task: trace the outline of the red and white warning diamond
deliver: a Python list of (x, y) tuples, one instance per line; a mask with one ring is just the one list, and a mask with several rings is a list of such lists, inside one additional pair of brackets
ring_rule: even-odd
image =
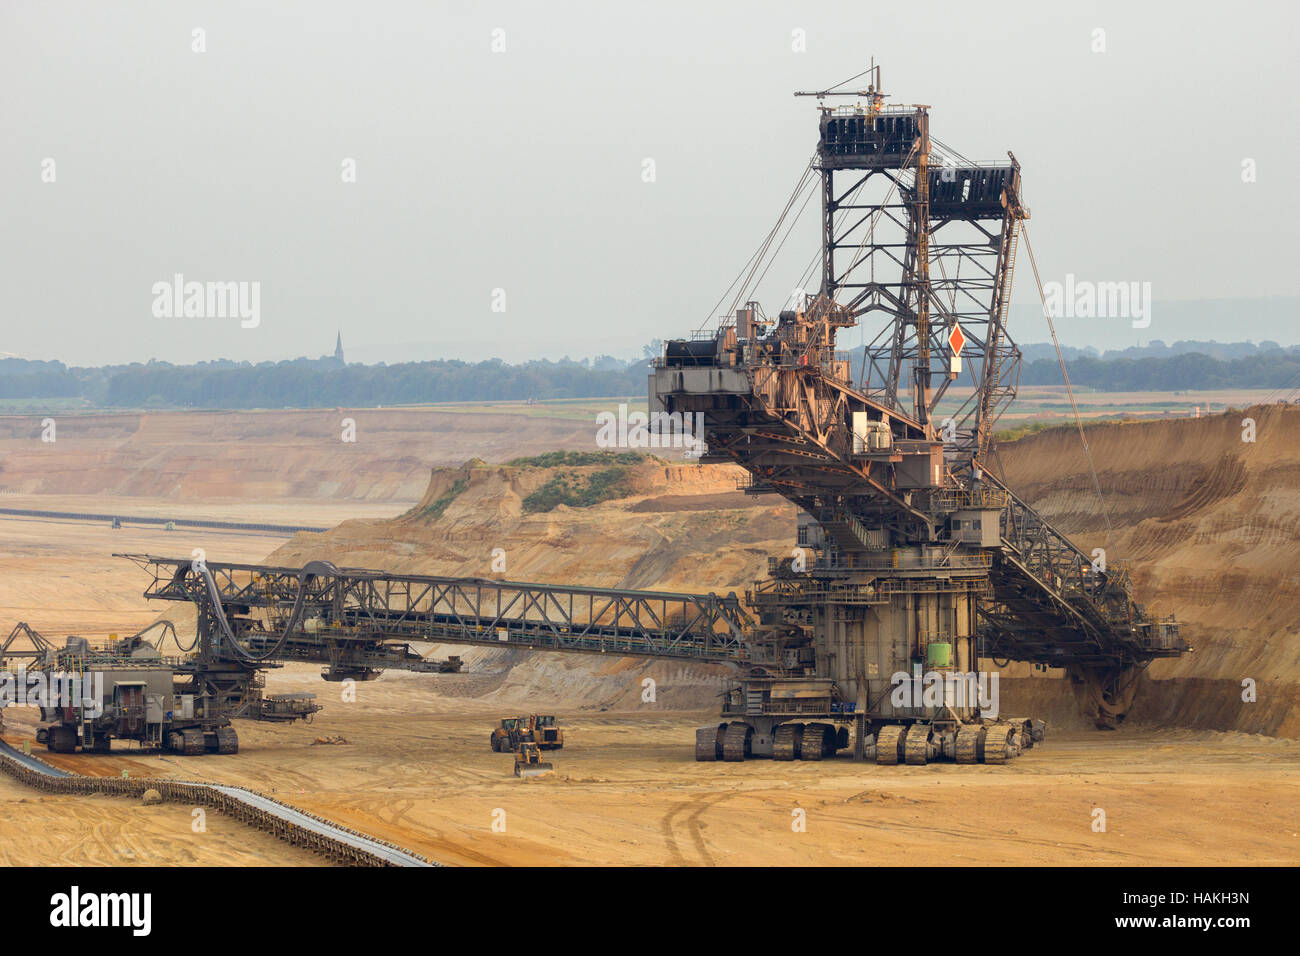
[(959, 357), (963, 347), (966, 342), (966, 337), (958, 323), (954, 322), (952, 329), (948, 338), (948, 343), (951, 350), (951, 354), (955, 357)]

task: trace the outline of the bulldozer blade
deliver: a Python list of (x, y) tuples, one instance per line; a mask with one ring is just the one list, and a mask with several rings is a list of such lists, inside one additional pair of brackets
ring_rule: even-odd
[(553, 766), (549, 763), (540, 763), (529, 765), (516, 765), (515, 772), (516, 776), (523, 778), (528, 778), (545, 776), (553, 773)]

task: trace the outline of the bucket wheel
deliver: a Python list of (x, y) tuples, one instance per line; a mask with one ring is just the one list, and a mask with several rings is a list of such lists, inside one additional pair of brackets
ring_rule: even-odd
[(1132, 705), (1143, 669), (1137, 666), (1114, 668), (1084, 667), (1080, 666), (1069, 670), (1076, 692), (1086, 716), (1092, 720), (1097, 728), (1105, 730), (1117, 729), (1126, 717)]

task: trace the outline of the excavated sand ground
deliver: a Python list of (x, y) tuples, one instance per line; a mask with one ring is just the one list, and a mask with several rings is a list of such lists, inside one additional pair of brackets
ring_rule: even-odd
[[(695, 764), (692, 728), (709, 719), (726, 671), (707, 666), (443, 647), (466, 658), (467, 674), (437, 676), (392, 673), (360, 686), (353, 704), (304, 665), (271, 672), (267, 691), (312, 690), (327, 707), (312, 727), (240, 723), (241, 754), (230, 757), (63, 757), (83, 772), (164, 772), (253, 786), (450, 863), (740, 864), (991, 863), (1072, 865), (1300, 862), (1300, 751), (1293, 707), (1300, 657), (1296, 635), (1300, 550), (1300, 410), (1256, 409), (1258, 441), (1244, 446), (1238, 416), (1088, 429), (1114, 529), (1108, 543), (1075, 434), (1050, 432), (1004, 448), (1000, 457), (1013, 487), (1084, 546), (1131, 559), (1139, 597), (1159, 612), (1176, 611), (1198, 652), (1182, 661), (1154, 664), (1131, 722), (1109, 735), (1084, 728), (1060, 675), (1033, 676), (1013, 666), (1004, 682), (1004, 702), (1054, 720), (1048, 743), (1005, 768), (939, 766), (884, 768), (851, 762)], [(427, 505), (463, 478), (468, 484), (439, 520), (364, 518), (284, 543), (269, 560), (289, 564), (320, 557), (355, 566), (487, 576), (493, 547), (506, 549), (509, 579), (738, 592), (793, 543), (793, 509), (777, 501), (739, 497), (731, 469), (645, 465), (634, 475), (636, 495), (590, 508), (523, 516), (519, 504), (546, 476), (492, 465), (436, 472), (423, 495)], [(76, 629), (93, 638), (166, 612), (186, 629), (179, 607), (149, 608), (137, 597), (145, 581), (136, 569), (105, 557), (112, 549), (177, 553), (174, 545), (201, 542), (212, 560), (260, 560), (277, 540), (259, 536), (208, 537), (0, 519), (0, 614), (57, 635)], [(486, 737), (498, 715), (527, 711), (559, 713), (569, 733), (552, 778), (522, 783), (511, 775), (510, 757), (490, 752)], [(19, 828), (42, 833), (38, 855), (78, 852), (86, 862), (120, 863), (109, 843), (61, 844), (68, 810), (8, 803), (0, 828), (12, 859), (23, 861)], [(238, 848), (169, 841), (146, 826), (133, 804), (103, 800), (104, 826), (137, 835), (171, 862), (239, 863)], [(263, 519), (295, 523), (300, 504), (262, 500)], [(279, 844), (257, 858), (299, 863), (303, 854)], [(10, 738), (21, 739), (28, 715), (8, 712)], [(1241, 681), (1257, 680), (1258, 703), (1241, 703)], [(646, 675), (659, 683), (655, 705), (640, 701)], [(1107, 811), (1107, 833), (1092, 832), (1093, 809)], [(807, 832), (790, 829), (794, 809), (806, 810)], [(493, 810), (505, 810), (506, 832), (492, 832)], [(412, 499), (393, 499), (392, 513), (405, 512)], [(348, 744), (313, 744), (325, 736), (343, 736)]]
[[(1067, 731), (1003, 769), (949, 765), (886, 768), (839, 759), (817, 763), (698, 764), (691, 757), (692, 728), (712, 718), (709, 711), (565, 712), (566, 697), (531, 698), (536, 707), (565, 715), (566, 748), (546, 755), (557, 771), (551, 777), (522, 782), (511, 775), (512, 756), (490, 752), (487, 733), (505, 709), (451, 696), (456, 684), (476, 682), (469, 674), (436, 679), (439, 695), (424, 675), (390, 675), (359, 688), (356, 702), (344, 704), (336, 687), (324, 693), (312, 668), (295, 666), (272, 677), (270, 689), (313, 689), (326, 707), (309, 728), (240, 723), (240, 755), (160, 758), (126, 753), (106, 758), (58, 757), (59, 764), (100, 773), (171, 773), (257, 787), (281, 799), (451, 864), (813, 865), (1000, 864), (1016, 865), (1215, 864), (1294, 865), (1300, 861), (1300, 810), (1296, 796), (1300, 742), (1211, 732), (1125, 728), (1114, 734)], [(132, 806), (124, 806), (113, 824), (133, 833)], [(213, 856), (189, 842), (201, 862), (232, 862), (212, 847)], [(1096, 807), (1106, 811), (1107, 832), (1091, 830)], [(791, 829), (798, 809), (805, 811), (806, 832)], [(313, 743), (341, 735), (346, 744)], [(506, 832), (495, 830), (503, 810)]]

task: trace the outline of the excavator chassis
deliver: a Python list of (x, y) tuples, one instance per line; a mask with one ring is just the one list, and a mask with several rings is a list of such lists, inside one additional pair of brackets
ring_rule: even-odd
[[(1045, 721), (1026, 718), (1003, 718), (967, 722), (918, 720), (909, 722), (880, 724), (865, 736), (861, 749), (854, 754), (883, 766), (944, 763), (1004, 765), (1045, 739)], [(722, 721), (697, 728), (695, 755), (698, 762), (739, 762), (747, 759), (767, 757), (779, 761), (807, 760), (818, 761), (834, 756), (849, 744), (849, 728), (822, 721), (791, 721), (770, 726), (771, 720)]]

